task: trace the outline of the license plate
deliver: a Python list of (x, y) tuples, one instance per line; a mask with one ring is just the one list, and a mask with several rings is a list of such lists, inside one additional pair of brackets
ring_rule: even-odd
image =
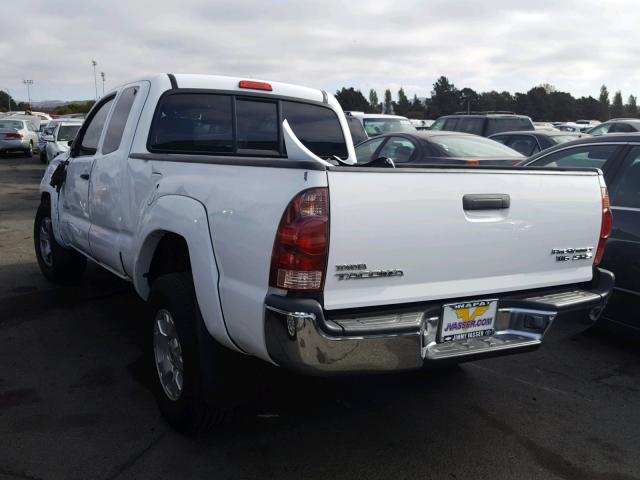
[(495, 334), (494, 325), (497, 314), (498, 299), (492, 299), (490, 300), (484, 300), (468, 301), (443, 305), (443, 311), (439, 338), (441, 343), (491, 335)]

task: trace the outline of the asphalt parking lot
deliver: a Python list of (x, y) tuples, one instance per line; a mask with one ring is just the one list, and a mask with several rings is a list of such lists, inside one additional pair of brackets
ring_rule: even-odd
[(44, 168), (36, 158), (0, 157), (0, 479), (293, 478), (569, 479), (640, 480), (640, 413), (640, 345), (637, 338), (605, 326), (522, 355), (481, 361), (437, 371), (398, 375), (331, 379), (305, 379), (261, 365), (257, 393), (218, 431), (196, 438), (186, 438), (171, 431), (161, 419), (147, 385), (149, 372), (142, 355), (144, 306), (129, 285), (91, 265), (81, 286), (61, 287), (48, 284), (39, 273), (32, 247), (32, 222), (38, 202), (38, 184)]

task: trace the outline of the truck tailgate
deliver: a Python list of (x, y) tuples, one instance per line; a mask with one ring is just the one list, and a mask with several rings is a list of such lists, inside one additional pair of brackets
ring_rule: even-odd
[(329, 255), (324, 291), (324, 306), (327, 310), (476, 296), (582, 282), (592, 279), (592, 258), (558, 261), (552, 249), (591, 249), (594, 255), (599, 240), (602, 207), (599, 178), (596, 172), (511, 169), (501, 170), (472, 168), (463, 169), (375, 170), (336, 168), (327, 172), (331, 205)]

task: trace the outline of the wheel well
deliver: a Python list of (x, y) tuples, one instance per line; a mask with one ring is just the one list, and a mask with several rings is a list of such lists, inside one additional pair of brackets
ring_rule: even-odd
[(181, 236), (170, 232), (163, 235), (156, 247), (152, 258), (147, 276), (149, 287), (153, 284), (156, 279), (163, 275), (168, 273), (187, 272), (191, 272), (191, 266), (189, 252), (186, 240)]

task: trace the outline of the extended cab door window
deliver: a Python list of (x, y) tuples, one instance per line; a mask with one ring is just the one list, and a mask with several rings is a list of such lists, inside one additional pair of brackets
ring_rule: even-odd
[(84, 156), (95, 155), (106, 120), (107, 117), (113, 102), (113, 97), (101, 105), (89, 121), (80, 140), (80, 145), (77, 151), (77, 156)]
[(112, 152), (118, 150), (130, 111), (139, 87), (129, 87), (122, 92), (115, 107), (108, 126), (102, 148), (102, 154), (107, 154)]
[(342, 159), (348, 158), (347, 148), (343, 131), (338, 118), (334, 111), (328, 107), (291, 101), (282, 101), (282, 115), (287, 121), (298, 139), (310, 150), (320, 158), (329, 159), (336, 156)]

